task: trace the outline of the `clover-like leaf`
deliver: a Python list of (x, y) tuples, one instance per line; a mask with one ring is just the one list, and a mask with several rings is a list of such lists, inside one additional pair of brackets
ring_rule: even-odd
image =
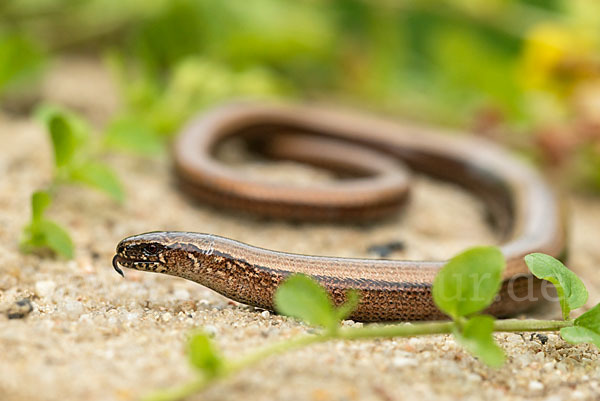
[(600, 348), (600, 303), (574, 320), (574, 326), (562, 328), (560, 331), (562, 338), (572, 344), (585, 343), (591, 343)]
[(51, 137), (55, 156), (55, 163), (57, 167), (63, 167), (71, 162), (77, 146), (77, 141), (75, 133), (66, 116), (60, 113), (54, 113), (47, 119), (47, 127)]
[(217, 352), (208, 336), (203, 333), (197, 333), (191, 337), (188, 346), (188, 357), (191, 364), (196, 368), (203, 372), (207, 377), (215, 377), (223, 366), (223, 359)]
[(455, 330), (454, 334), (460, 344), (464, 346), (468, 351), (488, 365), (494, 367), (500, 367), (504, 362), (505, 356), (503, 351), (496, 343), (492, 335), (494, 327), (494, 318), (487, 315), (478, 315), (471, 318), (463, 325), (462, 330)]
[(68, 233), (62, 227), (50, 220), (43, 220), (40, 224), (39, 228), (41, 233), (43, 236), (46, 247), (47, 246), (55, 252), (69, 259), (73, 258), (74, 252), (74, 246)]
[(76, 166), (87, 157), (90, 133), (91, 129), (86, 120), (74, 113), (59, 106), (48, 104), (44, 104), (36, 109), (35, 113), (36, 117), (46, 128), (50, 136), (53, 147), (55, 161), (55, 165), (58, 170), (59, 176), (69, 170)]
[(330, 330), (334, 330), (339, 321), (336, 311), (326, 291), (315, 281), (304, 275), (297, 274), (291, 276), (280, 285), (276, 292), (274, 300), (277, 311), (282, 314), (300, 319), (311, 325), (316, 325), (324, 327)]
[(445, 313), (454, 319), (478, 312), (490, 305), (500, 288), (502, 280), (502, 275), (505, 265), (504, 257), (497, 247), (486, 246), (472, 248), (452, 258), (439, 272), (434, 280), (432, 293), (435, 304)]
[(546, 280), (552, 283), (555, 287), (559, 298), (559, 302), (562, 310), (563, 318), (567, 321), (571, 310), (581, 307), (587, 302), (588, 297), (588, 293), (581, 279), (561, 262), (553, 257), (542, 253), (533, 253), (525, 256), (525, 260), (531, 272), (538, 278)]
[(24, 230), (24, 236), (21, 242), (22, 249), (26, 252), (30, 252), (37, 249), (43, 248), (47, 248), (60, 255), (71, 260), (74, 254), (74, 247), (71, 239), (68, 233), (61, 227), (52, 221), (45, 219), (37, 221), (32, 221)]
[(121, 184), (115, 173), (106, 165), (96, 162), (87, 162), (76, 168), (71, 172), (71, 179), (81, 182), (101, 190), (109, 194), (111, 197), (119, 202), (123, 202), (125, 197)]

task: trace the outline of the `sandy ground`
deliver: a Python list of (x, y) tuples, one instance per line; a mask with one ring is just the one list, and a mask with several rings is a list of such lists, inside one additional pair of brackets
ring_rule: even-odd
[[(341, 226), (269, 222), (196, 204), (176, 190), (166, 157), (151, 160), (116, 154), (106, 159), (119, 173), (127, 192), (127, 204), (120, 206), (96, 191), (77, 187), (62, 187), (48, 215), (68, 228), (76, 244), (76, 259), (69, 261), (20, 254), (17, 242), (30, 213), (29, 200), (31, 192), (47, 184), (51, 175), (51, 151), (45, 133), (33, 122), (4, 115), (0, 117), (0, 311), (8, 308), (21, 298), (30, 298), (34, 310), (24, 319), (10, 319), (0, 312), (0, 400), (132, 400), (154, 389), (181, 383), (193, 377), (184, 353), (186, 336), (197, 327), (211, 332), (225, 356), (239, 356), (257, 347), (306, 332), (308, 328), (292, 320), (231, 302), (200, 285), (171, 277), (128, 271), (124, 280), (109, 265), (116, 243), (126, 235), (153, 230), (186, 230), (216, 233), (260, 246), (289, 251), (324, 255), (368, 256), (368, 246), (402, 239), (407, 249), (392, 256), (398, 258), (445, 258), (471, 245), (494, 242), (493, 234), (484, 223), (481, 205), (457, 187), (421, 178), (416, 181), (413, 198), (404, 213), (374, 226)], [(395, 400), (498, 399), (583, 400), (600, 398), (600, 368), (597, 349), (588, 345), (571, 346), (552, 333), (544, 345), (537, 337), (526, 334), (498, 334), (496, 338), (509, 356), (505, 366), (497, 370), (487, 368), (466, 353), (448, 336), (322, 344), (265, 361), (196, 397), (203, 400), (274, 399), (297, 400)], [(48, 98), (69, 102), (99, 122), (116, 107), (111, 86), (93, 65), (73, 63), (51, 75), (45, 86)], [(571, 267), (584, 277), (591, 294), (590, 306), (599, 300), (600, 278), (594, 270), (600, 261), (600, 199), (569, 196), (571, 223)], [(249, 166), (254, 170), (288, 179), (329, 179), (324, 173), (287, 164), (277, 167)], [(556, 315), (556, 307), (537, 312), (549, 316)], [(80, 91), (77, 81), (97, 86)]]

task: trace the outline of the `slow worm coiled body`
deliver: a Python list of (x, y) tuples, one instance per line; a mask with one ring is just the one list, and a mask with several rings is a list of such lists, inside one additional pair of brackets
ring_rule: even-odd
[[(539, 293), (540, 282), (531, 276), (523, 260), (527, 253), (541, 252), (557, 257), (565, 256), (565, 225), (559, 202), (540, 174), (502, 149), (480, 139), (440, 133), (424, 127), (402, 124), (365, 116), (304, 106), (240, 104), (218, 108), (199, 117), (184, 129), (174, 145), (175, 168), (184, 189), (198, 198), (218, 205), (276, 217), (318, 220), (371, 220), (393, 212), (406, 200), (409, 180), (404, 164), (413, 170), (456, 183), (470, 191), (484, 202), (502, 243), (501, 248), (507, 262), (499, 297), (487, 311), (500, 316), (516, 313), (529, 307)], [(434, 305), (431, 294), (432, 280), (445, 262), (338, 258), (292, 254), (258, 248), (215, 235), (185, 232), (154, 232), (128, 237), (119, 243), (113, 264), (118, 272), (119, 266), (174, 275), (198, 282), (236, 301), (272, 310), (274, 292), (283, 279), (294, 273), (306, 274), (324, 285), (337, 305), (343, 303), (347, 289), (358, 289), (362, 300), (351, 318), (363, 321), (442, 319), (443, 315)], [(244, 137), (276, 156), (306, 161), (356, 176), (335, 183), (318, 185), (308, 188), (261, 181), (246, 177), (219, 161), (214, 155), (220, 144), (232, 137)]]

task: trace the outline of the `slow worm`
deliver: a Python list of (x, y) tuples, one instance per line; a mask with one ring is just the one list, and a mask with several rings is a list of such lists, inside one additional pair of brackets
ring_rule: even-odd
[[(504, 150), (481, 139), (446, 133), (416, 125), (409, 125), (341, 111), (308, 106), (237, 104), (213, 109), (194, 120), (185, 127), (173, 146), (175, 168), (183, 188), (197, 198), (217, 205), (275, 217), (321, 221), (342, 220), (373, 220), (397, 211), (407, 198), (409, 181), (406, 165), (412, 170), (455, 183), (467, 189), (484, 202), (502, 243), (501, 248), (507, 262), (500, 295), (487, 312), (500, 316), (522, 312), (535, 301), (540, 289), (540, 282), (531, 276), (523, 260), (524, 254), (542, 252), (557, 257), (565, 257), (565, 224), (558, 199), (539, 173)], [(363, 321), (416, 320), (444, 318), (434, 304), (431, 295), (432, 280), (445, 262), (342, 258), (292, 254), (259, 248), (215, 235), (186, 232), (153, 232), (127, 237), (118, 244), (112, 266), (121, 274), (120, 266), (182, 277), (200, 283), (236, 301), (272, 310), (274, 292), (283, 279), (294, 273), (302, 273), (312, 277), (325, 286), (335, 303), (343, 303), (347, 289), (358, 289), (362, 300), (351, 318)], [(221, 143), (234, 137), (241, 137), (275, 157), (290, 158), (326, 167), (348, 176), (333, 183), (305, 187), (250, 178), (221, 162), (215, 155)]]

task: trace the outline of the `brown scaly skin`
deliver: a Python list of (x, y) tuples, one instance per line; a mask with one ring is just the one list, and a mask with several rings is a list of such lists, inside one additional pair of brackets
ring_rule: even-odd
[[(188, 232), (151, 232), (126, 238), (119, 243), (113, 262), (115, 270), (122, 274), (119, 266), (144, 271), (164, 273), (194, 281), (239, 302), (273, 310), (273, 296), (277, 287), (283, 279), (295, 273), (309, 274), (326, 288), (337, 306), (344, 302), (346, 291), (350, 288), (360, 290), (361, 302), (350, 318), (361, 321), (385, 321), (439, 319), (445, 316), (434, 306), (431, 295), (431, 284), (436, 270), (441, 266), (441, 262), (432, 262), (426, 266), (414, 261), (410, 270), (403, 261), (340, 258), (308, 256), (266, 250), (214, 235)], [(529, 294), (539, 298), (540, 282), (530, 276), (524, 276), (515, 280), (505, 282), (500, 292), (500, 297), (487, 311), (497, 315), (507, 315), (522, 309)], [(523, 302), (514, 302), (509, 296), (509, 289)]]
[[(296, 219), (328, 220), (371, 219), (394, 211), (407, 197), (407, 175), (389, 169), (402, 169), (395, 161), (400, 160), (416, 170), (462, 185), (483, 200), (503, 242), (501, 249), (507, 261), (500, 296), (487, 311), (501, 317), (524, 310), (539, 298), (540, 282), (531, 276), (522, 258), (530, 252), (543, 252), (559, 258), (565, 253), (564, 221), (558, 200), (536, 172), (501, 149), (480, 140), (442, 135), (421, 127), (401, 125), (377, 119), (307, 107), (248, 105), (235, 105), (220, 108), (206, 114), (188, 126), (177, 140), (174, 153), (176, 170), (185, 189), (200, 199), (224, 206), (272, 216)], [(351, 318), (363, 321), (418, 320), (443, 318), (443, 314), (435, 307), (431, 295), (432, 281), (445, 261), (411, 261), (339, 258), (299, 255), (266, 250), (214, 235), (182, 232), (154, 232), (129, 237), (119, 243), (113, 265), (121, 275), (120, 266), (146, 271), (165, 273), (198, 282), (236, 301), (273, 310), (273, 293), (281, 281), (290, 274), (301, 273), (310, 276), (326, 287), (336, 304), (342, 303), (348, 289), (358, 289), (362, 300)], [(272, 152), (277, 155), (355, 173), (359, 178), (329, 185), (301, 188), (249, 180), (215, 160), (213, 153), (223, 140), (238, 134), (269, 143), (278, 132), (299, 132), (310, 136), (281, 141)], [(333, 157), (331, 140), (348, 142)], [(319, 143), (319, 135), (328, 138), (326, 143)]]

